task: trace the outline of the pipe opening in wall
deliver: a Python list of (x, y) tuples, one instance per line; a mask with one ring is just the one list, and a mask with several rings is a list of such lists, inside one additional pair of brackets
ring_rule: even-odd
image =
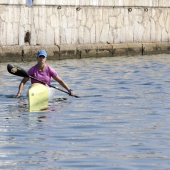
[(61, 9), (61, 6), (58, 6), (57, 9)]
[(30, 44), (31, 37), (31, 33), (30, 32), (26, 32), (24, 39), (24, 42)]
[(77, 11), (81, 11), (79, 10), (82, 8), (78, 7), (76, 9)]
[(132, 8), (128, 8), (128, 12), (132, 12)]
[(144, 11), (147, 12), (148, 12), (148, 8), (145, 8)]

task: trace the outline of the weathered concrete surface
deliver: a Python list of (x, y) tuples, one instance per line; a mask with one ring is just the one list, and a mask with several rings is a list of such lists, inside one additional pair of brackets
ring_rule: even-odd
[(75, 58), (79, 59), (83, 58), (96, 57), (109, 57), (124, 56), (145, 55), (158, 54), (163, 53), (170, 54), (170, 43), (165, 42), (159, 43), (161, 42), (157, 43), (132, 43), (110, 44), (93, 44), (95, 45), (90, 44), (74, 46), (74, 45), (49, 46), (21, 46), (23, 47), (17, 46), (6, 46), (0, 47), (0, 62), (14, 61), (15, 62), (30, 61), (34, 61), (36, 56), (36, 54), (39, 49), (43, 49), (47, 50), (49, 60), (58, 60)]
[(74, 45), (74, 46), (86, 44), (127, 43), (135, 43), (166, 42), (170, 42), (170, 8), (158, 8), (128, 7), (84, 7), (80, 7), (80, 10), (73, 6), (61, 6), (61, 9), (58, 9), (58, 6), (35, 6), (31, 7), (21, 6), (0, 5), (0, 46), (12, 46), (16, 45), (23, 46), (27, 43), (32, 46), (45, 45)]
[(79, 58), (92, 57), (112, 56), (125, 55), (150, 54), (165, 53), (169, 53), (170, 31), (170, 0), (63, 0), (34, 0), (32, 6), (27, 6), (27, 0), (0, 0), (0, 62), (7, 60), (18, 61), (28, 61), (33, 60), (38, 49), (44, 48), (47, 49), (49, 55), (49, 59)]

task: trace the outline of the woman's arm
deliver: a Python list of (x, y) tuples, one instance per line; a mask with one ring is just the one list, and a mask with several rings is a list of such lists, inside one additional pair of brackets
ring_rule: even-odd
[(23, 78), (19, 85), (18, 92), (16, 96), (17, 97), (19, 97), (25, 84), (29, 79), (30, 78), (24, 77), (26, 78)]
[(73, 92), (65, 82), (58, 76), (54, 76), (53, 79), (57, 81), (61, 86), (67, 90), (70, 94), (71, 95), (73, 96), (75, 94)]

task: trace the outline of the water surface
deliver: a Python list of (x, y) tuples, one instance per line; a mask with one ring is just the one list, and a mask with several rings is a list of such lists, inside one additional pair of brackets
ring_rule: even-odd
[[(45, 170), (50, 169), (79, 170), (77, 169), (110, 170), (116, 169), (123, 170), (141, 170), (145, 169), (164, 170), (168, 170), (170, 166), (170, 106), (169, 102), (170, 98), (170, 66), (170, 59), (168, 55), (157, 55), (154, 56), (116, 57), (110, 58), (106, 57), (100, 58), (78, 59), (58, 61), (48, 61), (48, 64), (55, 68), (60, 76), (64, 79), (80, 98), (71, 97), (66, 94), (56, 90), (47, 110), (34, 112), (29, 112), (27, 104), (26, 93), (30, 83), (26, 84), (20, 99), (15, 98), (19, 83), (22, 78), (9, 74), (6, 70), (7, 63), (0, 63), (0, 70), (1, 74), (0, 79), (0, 100), (1, 104), (0, 109), (0, 169), (40, 169)], [(26, 69), (32, 66), (35, 62), (29, 63), (9, 63), (16, 64)], [(52, 84), (62, 88), (53, 81)], [(64, 97), (68, 100), (57, 100)]]

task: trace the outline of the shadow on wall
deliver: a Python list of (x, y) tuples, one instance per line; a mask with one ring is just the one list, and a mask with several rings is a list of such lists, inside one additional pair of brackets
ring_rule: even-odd
[(31, 34), (32, 33), (28, 32), (25, 34), (24, 40), (25, 44), (29, 44), (30, 46)]

